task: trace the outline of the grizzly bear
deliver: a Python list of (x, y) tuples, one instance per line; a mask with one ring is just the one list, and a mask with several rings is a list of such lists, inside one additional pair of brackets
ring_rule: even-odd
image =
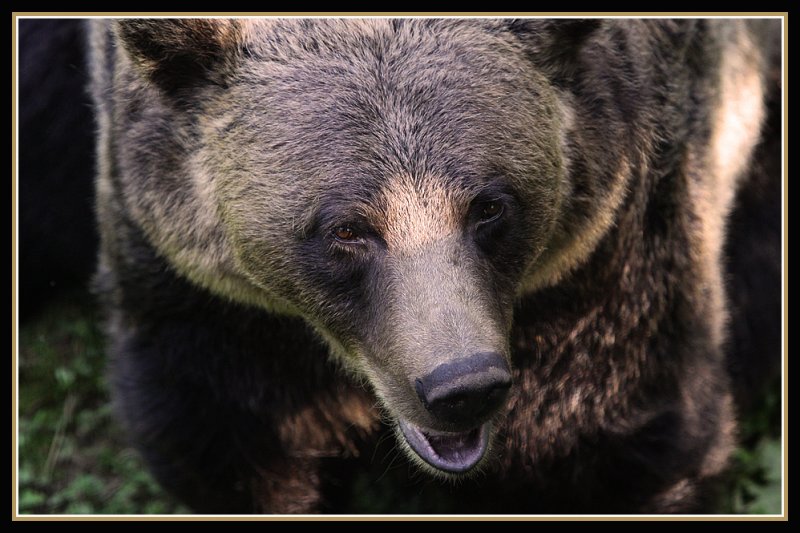
[[(729, 370), (730, 292), (749, 289), (726, 273), (762, 268), (769, 289), (748, 298), (754, 309), (735, 316), (778, 316), (776, 254), (765, 252), (746, 269), (726, 266), (727, 222), (743, 190), (752, 201), (742, 217), (778, 210), (761, 191), (779, 184), (779, 173), (752, 170), (780, 55), (779, 22), (766, 20), (320, 19), (188, 19), (93, 21), (91, 29), (92, 88), (99, 129), (97, 199), (101, 246), (96, 285), (107, 308), (113, 386), (120, 417), (159, 481), (196, 511), (222, 513), (359, 512), (378, 496), (385, 511), (493, 513), (713, 511), (714, 482), (724, 470), (736, 438), (735, 383)], [(762, 358), (779, 359), (773, 339), (759, 340), (756, 330), (750, 346)], [(777, 237), (770, 231), (746, 241), (755, 247), (773, 247)]]

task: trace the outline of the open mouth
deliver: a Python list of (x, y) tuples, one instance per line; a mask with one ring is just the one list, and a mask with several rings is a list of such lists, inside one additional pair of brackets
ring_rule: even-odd
[(442, 432), (423, 429), (408, 421), (399, 420), (398, 424), (403, 435), (410, 446), (426, 463), (438, 469), (451, 473), (463, 473), (474, 467), (484, 455), (488, 447), (490, 428), (489, 422), (471, 430), (463, 432)]

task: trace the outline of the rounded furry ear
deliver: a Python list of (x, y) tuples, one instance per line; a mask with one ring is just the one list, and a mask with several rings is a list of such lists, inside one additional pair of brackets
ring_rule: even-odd
[(222, 84), (235, 67), (238, 54), (241, 32), (239, 21), (227, 19), (123, 19), (115, 22), (115, 31), (119, 41), (141, 74), (159, 87), (169, 92), (206, 83)]
[(550, 75), (557, 81), (571, 76), (575, 69), (579, 54), (594, 34), (598, 34), (607, 21), (600, 19), (513, 19), (508, 22), (508, 29), (521, 40), (529, 56), (534, 63)]

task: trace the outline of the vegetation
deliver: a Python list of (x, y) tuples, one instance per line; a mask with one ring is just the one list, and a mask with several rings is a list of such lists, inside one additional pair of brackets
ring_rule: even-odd
[(184, 513), (189, 512), (169, 498), (149, 475), (136, 452), (126, 444), (124, 436), (115, 422), (105, 378), (105, 360), (102, 337), (96, 310), (79, 296), (50, 307), (35, 321), (21, 326), (19, 333), (19, 354), (18, 499), (19, 513), (120, 514)]

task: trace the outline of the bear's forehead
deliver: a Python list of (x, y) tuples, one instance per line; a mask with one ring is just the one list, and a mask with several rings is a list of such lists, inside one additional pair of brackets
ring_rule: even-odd
[(385, 19), (254, 20), (242, 33), (250, 58), (243, 63), (233, 88), (236, 121), (259, 136), (299, 140), (313, 155), (315, 169), (334, 167), (345, 159), (378, 162), (395, 167), (379, 171), (418, 173), (425, 169), (447, 174), (450, 167), (476, 158), (462, 149), (471, 146), (470, 152), (488, 154), (520, 153), (523, 146), (538, 146), (542, 141), (530, 137), (551, 137), (548, 127), (547, 97), (541, 95), (547, 91), (510, 36), (486, 26), (492, 21), (476, 20), (404, 20), (399, 22)]
[(282, 92), (301, 91), (311, 98), (318, 94), (330, 94), (331, 87), (352, 91), (355, 95), (368, 94), (373, 99), (396, 96), (407, 91), (428, 99), (438, 93), (444, 93), (450, 98), (470, 94), (498, 98), (530, 81), (531, 71), (525, 67), (524, 53), (513, 36), (490, 26), (491, 21), (477, 20), (409, 20), (395, 21), (383, 19), (312, 20), (287, 20), (247, 21), (239, 36), (247, 60), (241, 66), (240, 77), (243, 81), (258, 84), (271, 83)]
[[(441, 55), (448, 55), (466, 45), (483, 49), (490, 42), (487, 37), (501, 35), (501, 22), (484, 19), (465, 20), (420, 18), (412, 19), (358, 18), (320, 18), (300, 19), (272, 18), (268, 19), (247, 19), (240, 21), (240, 30), (237, 35), (246, 51), (250, 56), (277, 61), (308, 60), (314, 57), (334, 57), (346, 53), (356, 60), (360, 54), (370, 58), (374, 52), (385, 57), (412, 50), (419, 56), (429, 52)], [(497, 41), (490, 46), (497, 47)], [(482, 53), (486, 50), (476, 50)]]

